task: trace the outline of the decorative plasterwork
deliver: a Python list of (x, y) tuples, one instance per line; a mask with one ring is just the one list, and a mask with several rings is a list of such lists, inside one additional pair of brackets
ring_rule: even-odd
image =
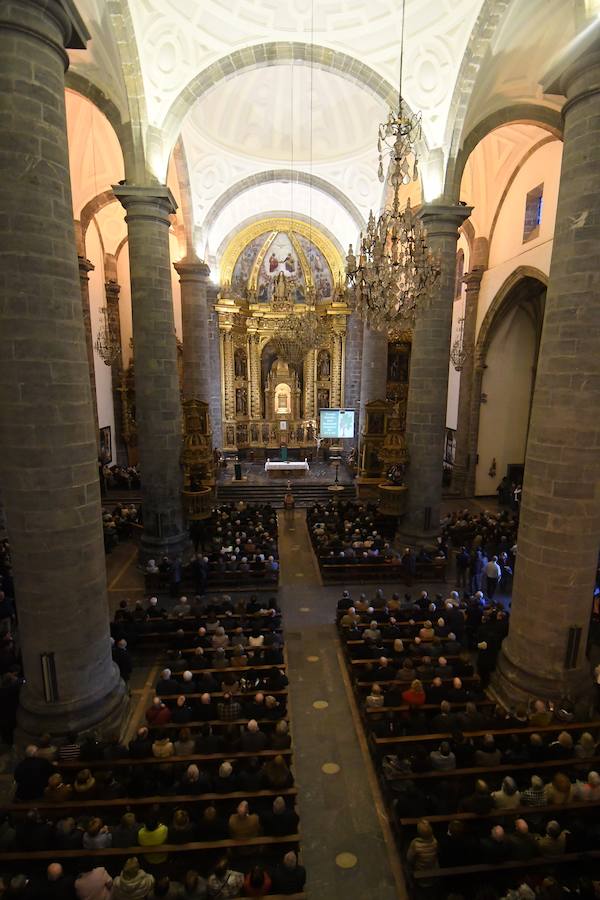
[(317, 248), (322, 252), (330, 268), (335, 280), (341, 277), (344, 270), (344, 261), (333, 243), (315, 227), (302, 221), (285, 217), (260, 220), (247, 226), (238, 232), (225, 249), (220, 262), (220, 279), (222, 284), (227, 284), (231, 282), (234, 266), (242, 250), (253, 240), (262, 234), (294, 231), (312, 241)]
[[(272, 42), (307, 42), (311, 35), (311, 5), (301, 0), (231, 0), (226, 4), (219, 0), (130, 0), (146, 85), (150, 119), (157, 125), (163, 121), (171, 104), (200, 71), (221, 58), (223, 76), (231, 75), (233, 66), (226, 55), (262, 41), (267, 34)], [(443, 135), (446, 114), (459, 65), (482, 0), (463, 0), (459, 3), (440, 2), (425, 4), (420, 0), (407, 0), (406, 99), (410, 105), (426, 110), (425, 131), (430, 142), (437, 143)], [(360, 61), (393, 86), (398, 79), (398, 49), (400, 41), (400, 4), (395, 0), (372, 0), (368, 5), (362, 0), (320, 0), (314, 6), (314, 44), (354, 57), (360, 47)]]

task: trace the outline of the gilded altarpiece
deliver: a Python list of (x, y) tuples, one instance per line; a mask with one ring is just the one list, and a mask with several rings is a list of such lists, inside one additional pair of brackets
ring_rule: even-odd
[[(230, 452), (252, 450), (258, 455), (281, 445), (308, 450), (316, 446), (319, 409), (343, 405), (346, 323), (350, 310), (336, 287), (343, 281), (343, 259), (340, 250), (331, 238), (304, 222), (282, 218), (254, 223), (241, 231), (226, 249), (220, 263), (221, 285), (215, 309), (218, 314), (220, 335), (224, 450)], [(301, 354), (297, 346), (290, 347), (288, 354), (277, 337), (282, 321), (291, 315), (302, 316), (309, 311), (316, 314), (322, 322), (324, 340)]]

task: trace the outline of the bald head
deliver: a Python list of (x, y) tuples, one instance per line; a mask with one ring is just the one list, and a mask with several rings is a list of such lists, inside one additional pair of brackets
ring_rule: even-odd
[(63, 873), (63, 869), (61, 864), (57, 863), (50, 863), (47, 869), (47, 875), (48, 881), (53, 882), (57, 881), (62, 877)]

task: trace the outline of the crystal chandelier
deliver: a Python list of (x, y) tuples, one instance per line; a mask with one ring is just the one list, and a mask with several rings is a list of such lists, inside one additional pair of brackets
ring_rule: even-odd
[(421, 134), (421, 113), (409, 114), (402, 99), (402, 68), (404, 41), (405, 4), (403, 0), (398, 108), (390, 111), (387, 121), (379, 126), (378, 138), (379, 180), (384, 182), (384, 158), (389, 160), (389, 180), (393, 190), (392, 196), (377, 220), (371, 211), (365, 233), (361, 233), (358, 260), (350, 246), (347, 258), (347, 282), (356, 313), (372, 328), (382, 331), (413, 323), (419, 304), (424, 301), (439, 279), (440, 267), (428, 248), (426, 229), (407, 201), (406, 207), (401, 210), (400, 187), (418, 179), (418, 163), (416, 146)]
[(464, 342), (464, 326), (465, 320), (463, 315), (458, 321), (458, 334), (456, 340), (454, 341), (450, 350), (450, 360), (456, 371), (461, 372), (468, 357), (468, 351), (465, 347)]
[(279, 321), (272, 342), (279, 357), (289, 363), (299, 366), (309, 351), (316, 349), (328, 341), (331, 330), (326, 318), (319, 315), (313, 308), (301, 314), (289, 314)]
[(95, 348), (99, 355), (107, 366), (112, 366), (117, 360), (121, 351), (120, 343), (116, 338), (113, 330), (111, 327), (109, 311), (107, 307), (100, 308), (100, 326), (97, 338), (95, 344)]

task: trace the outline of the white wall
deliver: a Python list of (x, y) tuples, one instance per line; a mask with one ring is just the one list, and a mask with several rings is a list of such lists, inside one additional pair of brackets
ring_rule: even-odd
[[(527, 313), (517, 308), (500, 324), (491, 341), (482, 382), (482, 394), (487, 394), (487, 402), (481, 404), (478, 448), (479, 462), (476, 469), (475, 495), (493, 495), (509, 464), (520, 464), (524, 463), (532, 386), (533, 367), (535, 362), (536, 337), (533, 325)], [(497, 468), (496, 475), (490, 479), (488, 472), (495, 457)]]
[[(548, 275), (550, 266), (562, 155), (562, 142), (556, 141), (544, 145), (527, 160), (514, 179), (498, 215), (490, 246), (489, 265), (482, 279), (479, 297), (477, 331), (497, 293), (511, 273), (520, 266), (534, 267)], [(526, 193), (543, 182), (544, 186), (542, 216), (539, 236), (524, 244), (522, 240)]]
[(110, 426), (113, 446), (113, 461), (115, 461), (115, 427), (111, 372), (111, 368), (105, 365), (102, 359), (95, 349), (95, 344), (100, 328), (101, 322), (100, 309), (106, 306), (104, 265), (103, 260), (103, 250), (99, 235), (94, 221), (92, 221), (86, 232), (86, 255), (95, 267), (89, 274), (89, 287), (92, 336), (94, 344), (94, 364), (99, 427)]

